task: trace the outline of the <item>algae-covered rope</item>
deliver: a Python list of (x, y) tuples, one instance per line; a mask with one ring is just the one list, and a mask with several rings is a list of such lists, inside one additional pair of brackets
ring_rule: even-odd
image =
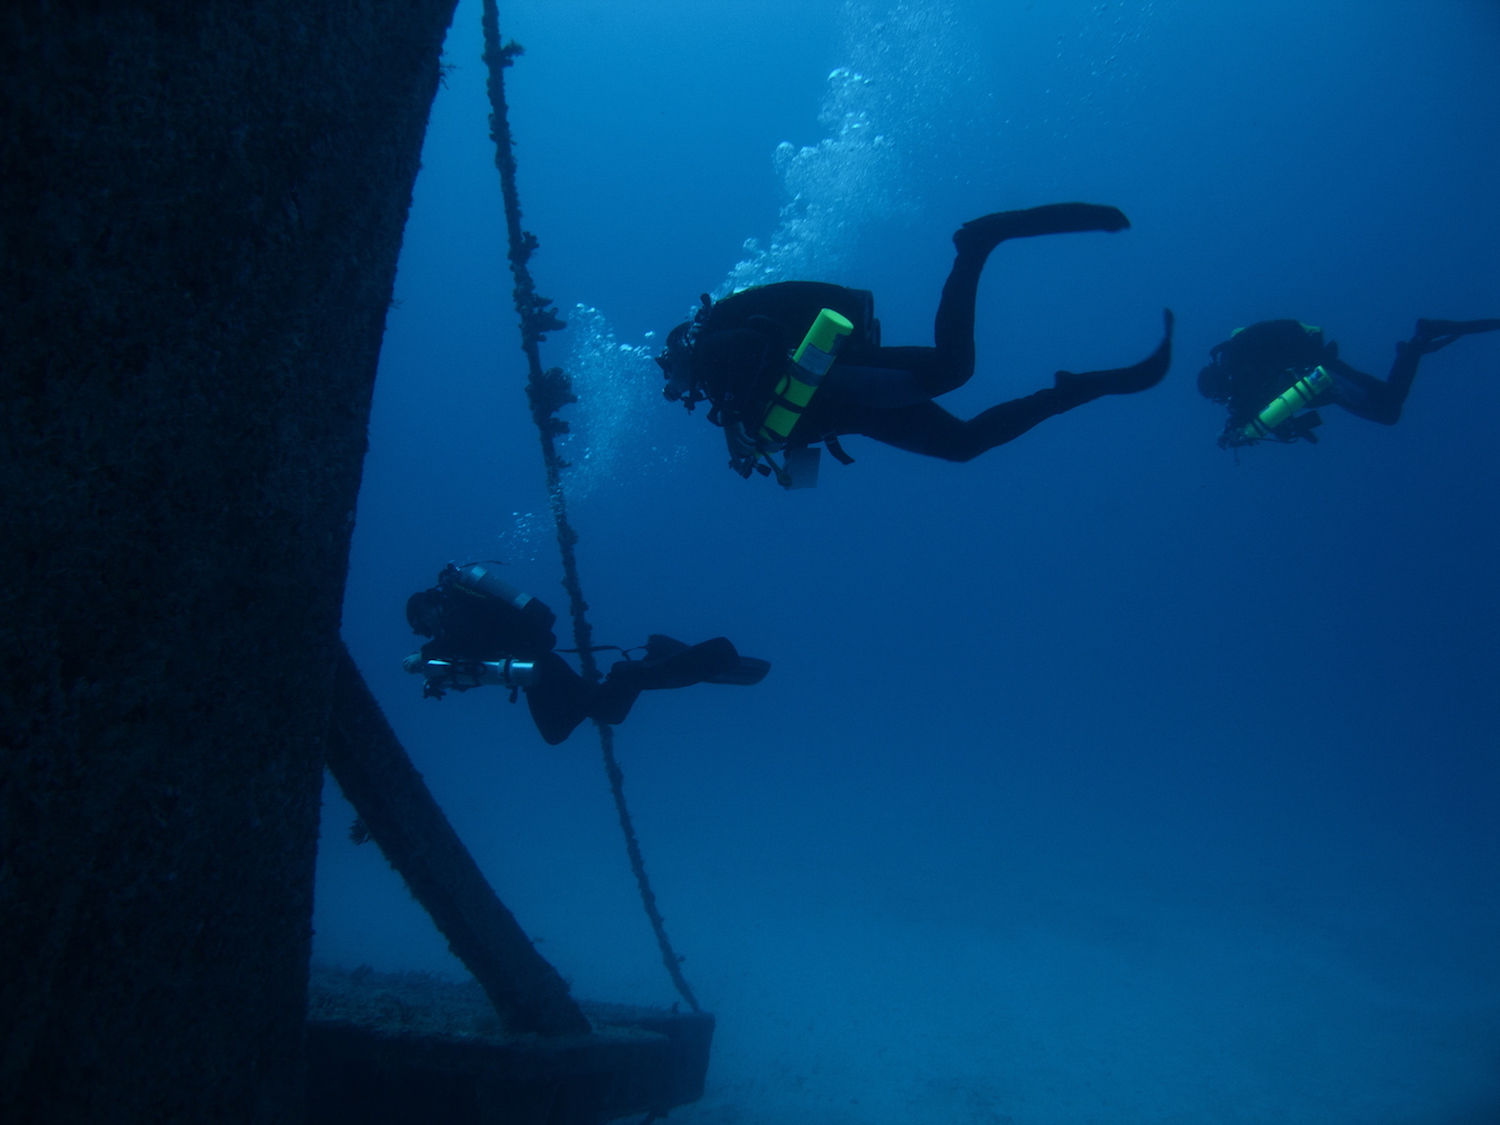
[[(515, 173), (516, 169), (502, 74), (522, 49), (513, 42), (501, 46), (495, 0), (483, 0), (484, 60), (488, 68), (487, 87), (491, 106), (490, 127), (502, 187), (516, 308), (520, 319), (522, 346), (528, 362), (527, 398), (541, 439), (549, 504), (557, 532), (576, 648), (585, 679), (596, 684), (600, 679), (574, 550), (578, 537), (568, 518), (562, 471), (568, 465), (556, 452), (555, 437), (568, 431), (567, 422), (556, 416), (561, 407), (577, 401), (567, 375), (559, 368), (542, 369), (539, 346), (547, 332), (565, 328), (548, 299), (537, 294), (527, 264), (538, 243), (534, 235), (522, 229)], [(650, 884), (623, 790), (623, 775), (613, 750), (613, 727), (596, 722), (603, 757), (632, 868), (666, 968), (677, 990), (695, 1013), (701, 1009), (680, 968), (681, 959), (672, 948)]]

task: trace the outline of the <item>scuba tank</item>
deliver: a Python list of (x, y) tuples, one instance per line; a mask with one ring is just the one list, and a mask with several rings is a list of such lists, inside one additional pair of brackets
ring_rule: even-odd
[(1234, 445), (1250, 444), (1264, 439), (1301, 409), (1309, 406), (1317, 396), (1332, 389), (1333, 383), (1332, 376), (1320, 365), (1307, 375), (1301, 378), (1264, 408), (1258, 416), (1229, 436), (1227, 444)]
[[(759, 426), (753, 438), (743, 425), (726, 426), (726, 437), (731, 449), (731, 466), (747, 478), (754, 467), (764, 474), (773, 472), (781, 486), (788, 489), (816, 487), (820, 451), (806, 446), (785, 447), (788, 439), (832, 365), (844, 339), (853, 332), (853, 323), (835, 310), (823, 307), (791, 358), (791, 366), (780, 376)], [(783, 463), (776, 463), (771, 454), (786, 448)]]
[(532, 596), (502, 580), (496, 573), (480, 563), (472, 563), (459, 567), (450, 563), (439, 576), (440, 585), (468, 595), (490, 599), (506, 604), (519, 611), (524, 609), (528, 603), (534, 600)]
[[(461, 566), (450, 562), (438, 576), (439, 587), (444, 598), (444, 642), (458, 647), (449, 650), (482, 656), (517, 655), (523, 658), (534, 658), (553, 649), (557, 639), (552, 630), (557, 617), (545, 603), (503, 580), (496, 569), (501, 564), (473, 562)], [(499, 643), (499, 651), (488, 651)]]
[(823, 307), (792, 357), (792, 367), (781, 376), (761, 423), (760, 438), (775, 448), (785, 443), (832, 365), (842, 342), (853, 330), (853, 325), (848, 319), (832, 309)]

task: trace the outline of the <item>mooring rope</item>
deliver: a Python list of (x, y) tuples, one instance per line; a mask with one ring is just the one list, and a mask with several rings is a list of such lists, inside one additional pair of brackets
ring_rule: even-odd
[[(597, 684), (601, 678), (591, 642), (592, 632), (578, 574), (575, 547), (579, 537), (569, 521), (561, 471), (568, 465), (556, 452), (555, 437), (568, 431), (568, 423), (556, 415), (561, 408), (578, 400), (562, 368), (542, 368), (539, 348), (547, 333), (565, 328), (549, 299), (538, 294), (526, 264), (539, 245), (535, 235), (522, 229), (512, 139), (504, 93), (503, 72), (523, 50), (514, 41), (500, 45), (496, 0), (483, 0), (484, 60), (488, 68), (487, 86), (491, 107), (490, 134), (496, 148), (496, 164), (500, 174), (509, 243), (508, 255), (515, 283), (514, 296), (529, 373), (526, 392), (542, 446), (549, 503), (557, 533), (576, 647), (585, 680)], [(630, 863), (665, 966), (677, 990), (695, 1013), (701, 1009), (681, 970), (681, 959), (671, 945), (651, 887), (623, 791), (623, 776), (613, 749), (613, 727), (596, 721), (603, 756)]]

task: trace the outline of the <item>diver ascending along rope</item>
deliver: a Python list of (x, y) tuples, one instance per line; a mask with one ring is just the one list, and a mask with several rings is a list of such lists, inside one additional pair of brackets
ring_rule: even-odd
[[(543, 370), (538, 346), (548, 332), (564, 327), (547, 299), (538, 295), (526, 264), (538, 243), (533, 235), (521, 229), (512, 140), (504, 92), (503, 71), (522, 50), (514, 42), (501, 46), (495, 0), (483, 0), (484, 61), (488, 69), (487, 88), (492, 110), (490, 121), (505, 208), (510, 261), (515, 282), (514, 295), (528, 367), (527, 395), (542, 444), (549, 503), (555, 522), (575, 640), (584, 680), (592, 684), (600, 679), (573, 548), (578, 538), (568, 519), (561, 474), (564, 465), (555, 448), (555, 436), (566, 431), (566, 423), (555, 416), (560, 408), (576, 400), (566, 375), (558, 368)], [(631, 866), (665, 966), (678, 992), (694, 1012), (701, 1008), (681, 970), (681, 958), (672, 948), (649, 881), (623, 792), (623, 776), (613, 750), (613, 729), (606, 721), (596, 721), (602, 753)]]

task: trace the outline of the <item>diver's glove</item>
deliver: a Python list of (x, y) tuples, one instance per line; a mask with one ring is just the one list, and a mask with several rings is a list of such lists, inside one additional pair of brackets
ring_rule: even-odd
[(748, 430), (743, 422), (738, 421), (725, 424), (724, 431), (730, 458), (730, 467), (746, 479), (751, 475), (763, 452), (761, 445), (750, 437)]

